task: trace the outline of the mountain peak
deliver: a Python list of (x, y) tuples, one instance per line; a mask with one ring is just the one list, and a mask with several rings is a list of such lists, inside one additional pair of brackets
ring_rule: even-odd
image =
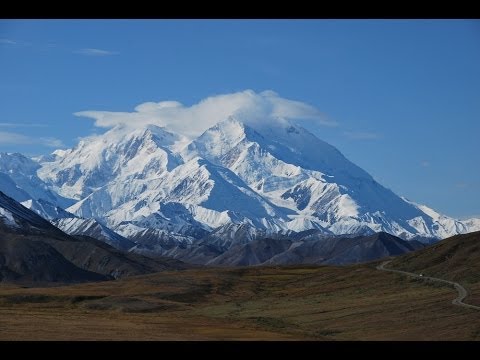
[(43, 180), (52, 184), (64, 196), (79, 200), (84, 198), (115, 179), (129, 182), (131, 178), (146, 178), (152, 175), (157, 176), (178, 166), (182, 161), (179, 156), (173, 153), (177, 145), (185, 142), (185, 138), (158, 126), (150, 125), (135, 129), (122, 125), (118, 125), (101, 135), (95, 135), (82, 139), (77, 146), (63, 156), (54, 158), (42, 163), (42, 167), (38, 173)]
[(167, 147), (174, 145), (177, 141), (185, 141), (185, 137), (167, 130), (165, 127), (161, 127), (153, 124), (149, 124), (135, 128), (121, 124), (112, 128), (102, 135), (98, 135), (91, 137), (84, 138), (85, 143), (102, 142), (105, 144), (116, 144), (135, 139), (142, 139), (146, 140), (154, 138), (157, 140), (159, 145)]
[(253, 137), (253, 141), (257, 137), (263, 138), (262, 133), (269, 133), (275, 135), (275, 139), (286, 138), (290, 140), (292, 136), (314, 136), (302, 127), (295, 124), (287, 119), (281, 118), (270, 118), (246, 120), (242, 120), (235, 116), (229, 116), (228, 118), (218, 123), (209, 129), (208, 129), (203, 133), (214, 131), (220, 131), (231, 136), (242, 136)]
[(316, 136), (304, 128), (286, 119), (281, 118), (250, 121), (242, 121), (232, 116), (218, 123), (206, 131), (189, 145), (185, 152), (187, 158), (189, 153), (193, 152), (215, 163), (225, 166), (226, 157), (230, 166), (242, 152), (246, 156), (247, 147), (251, 147), (250, 152), (257, 148), (262, 157), (269, 156), (291, 166), (299, 166), (303, 169), (317, 171), (335, 178), (334, 181), (347, 182), (352, 178), (372, 179), (370, 175), (347, 159), (333, 146), (321, 140)]
[[(348, 160), (333, 146), (323, 141), (303, 127), (286, 119), (244, 119), (245, 114), (228, 117), (205, 131), (202, 135), (187, 144), (186, 138), (157, 125), (147, 125), (134, 129), (128, 125), (116, 126), (103, 134), (85, 138), (73, 149), (55, 154), (45, 161), (39, 161), (38, 177), (53, 190), (76, 201), (66, 210), (77, 216), (94, 217), (114, 230), (121, 224), (128, 224), (165, 231), (206, 231), (234, 222), (242, 222), (262, 231), (300, 231), (311, 229), (334, 234), (383, 231), (409, 238), (416, 236), (443, 236), (465, 231), (473, 226), (436, 214), (426, 208), (406, 201), (379, 184), (366, 172)], [(5, 176), (12, 167), (4, 165), (4, 187), (15, 191), (13, 183), (19, 185), (19, 179)], [(0, 165), (8, 163), (9, 154), (0, 156)], [(19, 199), (28, 200), (21, 191), (17, 191)], [(32, 174), (36, 174), (38, 165), (33, 162)], [(33, 188), (20, 187), (30, 194)]]

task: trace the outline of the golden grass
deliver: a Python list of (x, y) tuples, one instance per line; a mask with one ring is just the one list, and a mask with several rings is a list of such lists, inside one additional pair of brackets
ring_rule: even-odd
[(9, 285), (0, 286), (0, 340), (272, 340), (309, 339), (314, 340), (474, 340), (480, 338), (480, 312), (451, 305), (451, 301), (456, 295), (454, 290), (444, 286), (431, 285), (399, 275), (375, 270), (373, 266), (360, 265), (347, 267), (299, 267), (220, 269), (196, 269), (166, 272), (114, 281), (49, 288), (22, 288)]

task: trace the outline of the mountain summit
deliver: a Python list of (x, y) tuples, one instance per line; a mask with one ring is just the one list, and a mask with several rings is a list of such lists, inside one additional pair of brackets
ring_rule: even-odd
[[(118, 126), (101, 135), (83, 139), (74, 148), (29, 161), (28, 166), (16, 167), (15, 177), (9, 175), (3, 183), (5, 190), (23, 191), (21, 201), (25, 201), (31, 188), (22, 186), (25, 178), (31, 177), (39, 184), (51, 203), (60, 198), (63, 204), (70, 202), (63, 217), (74, 216), (94, 219), (125, 237), (132, 239), (148, 232), (148, 238), (167, 242), (174, 238), (186, 245), (227, 224), (244, 224), (262, 234), (298, 232), (311, 229), (324, 234), (369, 234), (382, 231), (407, 239), (420, 238), (440, 238), (480, 229), (480, 220), (459, 221), (442, 215), (426, 207), (403, 199), (378, 183), (365, 171), (348, 160), (335, 148), (301, 127), (286, 120), (243, 122), (234, 117), (230, 117), (207, 130), (192, 142), (166, 129), (151, 125), (133, 131), (125, 126)], [(4, 158), (11, 162), (11, 157), (5, 155), (0, 158), (0, 169), (6, 168)], [(36, 192), (30, 196), (37, 201), (42, 196)], [(16, 178), (22, 181), (14, 187)]]

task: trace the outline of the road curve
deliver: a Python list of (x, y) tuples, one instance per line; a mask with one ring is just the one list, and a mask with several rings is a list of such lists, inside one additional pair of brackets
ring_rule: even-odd
[(421, 276), (417, 274), (409, 272), (404, 271), (385, 268), (386, 265), (393, 260), (389, 260), (385, 261), (376, 267), (378, 271), (379, 270), (391, 272), (398, 273), (412, 277), (425, 280), (429, 280), (444, 283), (453, 286), (457, 290), (458, 294), (457, 298), (452, 300), (452, 304), (477, 310), (480, 310), (480, 306), (477, 306), (465, 303), (462, 301), (467, 297), (468, 293), (467, 290), (461, 285), (459, 283), (446, 280), (438, 278), (426, 276)]

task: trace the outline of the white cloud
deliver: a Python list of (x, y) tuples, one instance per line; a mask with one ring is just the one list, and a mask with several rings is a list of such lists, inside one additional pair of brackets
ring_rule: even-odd
[(234, 116), (243, 121), (251, 123), (258, 121), (273, 120), (281, 118), (313, 121), (320, 125), (333, 126), (337, 124), (330, 120), (316, 108), (303, 102), (286, 99), (281, 97), (273, 91), (266, 91), (259, 93), (249, 90), (240, 92), (213, 96), (206, 98), (191, 106), (186, 106), (176, 101), (146, 102), (135, 107), (135, 112), (121, 112), (99, 111), (94, 110), (78, 112), (74, 115), (95, 119), (95, 126), (107, 128), (122, 125), (129, 127), (139, 127), (151, 124), (166, 127), (189, 137), (197, 136), (210, 127), (230, 116)]
[(363, 132), (351, 131), (347, 131), (343, 134), (347, 137), (354, 140), (373, 140), (380, 139), (381, 135), (376, 133), (370, 132)]
[(0, 145), (21, 145), (30, 144), (28, 145), (36, 144), (54, 148), (65, 147), (61, 140), (51, 137), (46, 137), (36, 138), (17, 133), (0, 131)]
[(119, 53), (114, 51), (110, 51), (101, 49), (91, 48), (85, 48), (74, 51), (74, 53), (87, 56), (105, 56), (118, 55)]
[(9, 132), (6, 132), (0, 131), (0, 144), (26, 144), (31, 143), (31, 139), (27, 136), (21, 134)]
[(58, 148), (65, 147), (65, 146), (61, 140), (56, 138), (50, 137), (41, 137), (43, 138), (39, 138), (39, 143), (45, 146), (54, 148)]

